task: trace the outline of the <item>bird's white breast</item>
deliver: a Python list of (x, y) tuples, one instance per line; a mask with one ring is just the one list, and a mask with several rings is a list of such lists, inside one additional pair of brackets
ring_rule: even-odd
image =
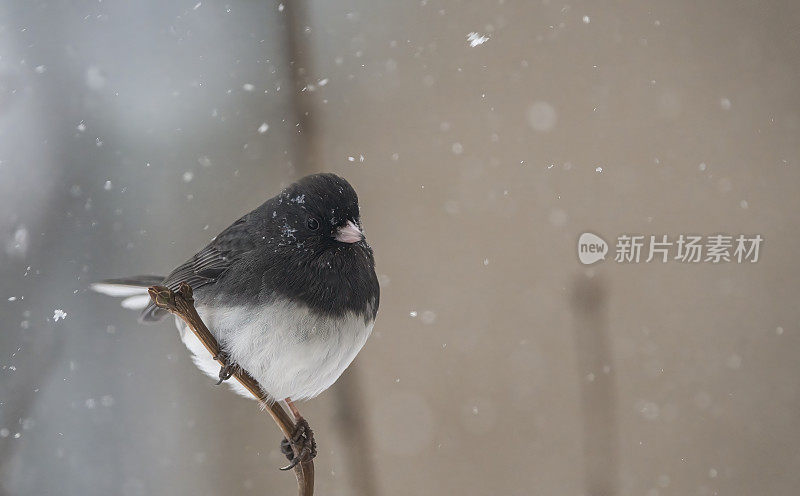
[[(363, 316), (349, 313), (339, 318), (320, 316), (305, 307), (282, 299), (266, 306), (242, 307), (212, 307), (199, 305), (197, 310), (205, 323), (234, 361), (250, 373), (273, 398), (299, 400), (317, 396), (333, 384), (352, 361), (363, 346), (373, 327), (373, 321), (365, 323)], [(193, 333), (178, 320), (182, 340), (193, 354), (196, 365), (210, 376), (216, 378), (220, 368)], [(229, 380), (231, 387), (237, 392), (246, 396), (251, 396), (236, 380)]]

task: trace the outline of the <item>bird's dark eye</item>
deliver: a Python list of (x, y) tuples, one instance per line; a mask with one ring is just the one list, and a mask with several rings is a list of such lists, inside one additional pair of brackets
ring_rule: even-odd
[(312, 217), (307, 220), (307, 227), (310, 229), (315, 231), (315, 230), (319, 229), (320, 225), (318, 220)]

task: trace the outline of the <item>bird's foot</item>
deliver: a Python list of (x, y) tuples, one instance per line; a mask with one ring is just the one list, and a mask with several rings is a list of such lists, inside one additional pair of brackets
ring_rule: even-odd
[[(300, 417), (295, 424), (294, 431), (290, 439), (284, 438), (281, 443), (281, 451), (290, 461), (289, 465), (280, 469), (285, 471), (293, 468), (299, 463), (309, 461), (316, 457), (317, 451), (315, 442), (313, 432), (308, 423), (304, 418)], [(299, 452), (295, 457), (295, 446)]]
[(234, 375), (238, 368), (238, 364), (232, 363), (229, 354), (223, 351), (220, 351), (219, 355), (212, 357), (216, 360), (220, 361), (222, 364), (219, 374), (219, 381), (215, 384), (219, 386), (223, 382), (227, 380)]

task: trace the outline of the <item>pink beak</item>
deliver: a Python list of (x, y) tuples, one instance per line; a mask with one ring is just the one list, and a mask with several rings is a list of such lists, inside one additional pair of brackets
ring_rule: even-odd
[(356, 224), (349, 220), (346, 225), (339, 228), (336, 234), (335, 239), (340, 242), (347, 243), (355, 243), (363, 240), (364, 236)]

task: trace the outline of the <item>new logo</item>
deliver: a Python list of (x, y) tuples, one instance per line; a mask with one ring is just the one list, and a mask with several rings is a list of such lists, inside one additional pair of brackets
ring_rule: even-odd
[(578, 256), (582, 264), (586, 265), (590, 265), (600, 260), (604, 260), (609, 248), (607, 243), (600, 237), (592, 233), (587, 232), (580, 235), (578, 242)]

